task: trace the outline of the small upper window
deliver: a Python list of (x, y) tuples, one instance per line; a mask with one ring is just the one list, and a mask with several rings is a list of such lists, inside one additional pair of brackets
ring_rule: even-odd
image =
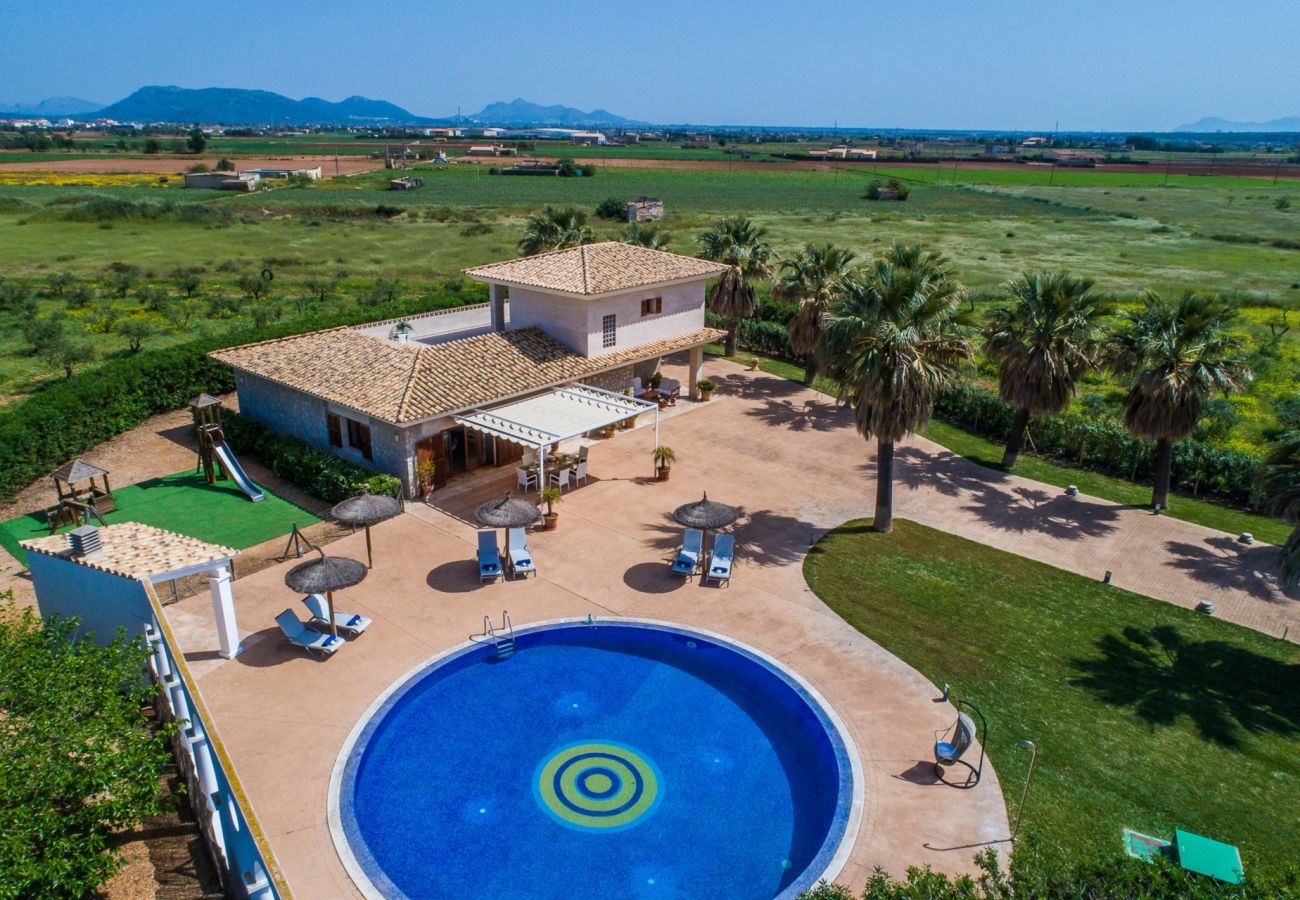
[(641, 300), (641, 316), (661, 313), (662, 307), (662, 297), (655, 297)]
[(613, 313), (602, 317), (602, 348), (609, 348), (615, 346), (616, 342), (616, 317)]

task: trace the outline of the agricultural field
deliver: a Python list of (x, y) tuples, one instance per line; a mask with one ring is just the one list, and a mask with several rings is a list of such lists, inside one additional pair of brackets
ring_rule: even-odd
[[(432, 293), (430, 288), (470, 265), (512, 256), (528, 214), (549, 203), (592, 210), (603, 199), (650, 195), (664, 198), (675, 251), (694, 252), (694, 238), (717, 215), (748, 213), (765, 226), (778, 251), (787, 254), (807, 241), (829, 241), (852, 248), (862, 259), (896, 241), (923, 242), (947, 252), (977, 306), (997, 301), (999, 285), (1025, 269), (1064, 269), (1093, 278), (1122, 302), (1132, 303), (1144, 289), (1219, 291), (1243, 302), (1242, 335), (1250, 342), (1259, 378), (1220, 412), (1221, 440), (1239, 449), (1257, 449), (1279, 426), (1275, 407), (1295, 392), (1300, 342), (1300, 181), (1282, 179), (1186, 176), (1097, 170), (959, 169), (954, 185), (950, 166), (923, 168), (851, 165), (823, 170), (764, 165), (597, 166), (593, 177), (572, 178), (492, 176), (511, 159), (444, 165), (420, 164), (407, 171), (424, 179), (422, 188), (400, 192), (386, 190), (393, 173), (381, 170), (248, 194), (180, 190), (144, 176), (0, 172), (0, 272), (11, 290), (32, 294), (37, 318), (65, 310), (74, 326), (89, 326), (101, 359), (130, 350), (108, 319), (141, 318), (156, 327), (147, 344), (159, 346), (270, 317), (294, 318), (306, 304), (306, 279), (323, 275), (339, 284), (330, 305), (366, 301), (379, 280), (394, 282), (407, 303)], [(0, 310), (0, 396), (18, 396), (61, 376), (61, 370), (35, 355), (17, 327), (33, 308)], [(196, 269), (198, 300), (183, 327), (167, 320), (144, 287), (154, 287), (179, 301), (172, 272)], [(896, 176), (912, 188), (907, 202), (869, 202), (863, 197), (870, 182)], [(95, 296), (85, 308), (71, 310), (46, 284), (64, 273)], [(104, 299), (113, 265), (132, 272), (137, 283), (122, 297)], [(250, 300), (241, 284), (267, 268), (275, 278), (266, 296)], [(1121, 387), (1099, 378), (1084, 388), (1115, 403)], [(617, 238), (622, 223), (592, 220), (597, 238)], [(294, 144), (256, 147), (260, 153), (303, 151), (299, 138)], [(64, 179), (103, 179), (92, 185)]]

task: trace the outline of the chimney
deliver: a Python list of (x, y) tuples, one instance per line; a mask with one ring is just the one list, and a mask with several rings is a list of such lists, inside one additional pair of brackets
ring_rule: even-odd
[(89, 525), (83, 525), (69, 532), (72, 555), (76, 557), (92, 558), (99, 555), (102, 551), (101, 538), (97, 527)]

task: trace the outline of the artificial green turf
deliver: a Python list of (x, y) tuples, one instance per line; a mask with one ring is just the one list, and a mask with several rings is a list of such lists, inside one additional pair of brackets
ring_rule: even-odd
[[(989, 720), (988, 755), (996, 769), (1010, 815), (1018, 801), (1029, 755), (1012, 749), (1018, 739), (1032, 739), (1040, 754), (1025, 809), (1023, 829), (1072, 860), (1119, 853), (1122, 827), (1171, 838), (1175, 826), (1241, 846), (1247, 873), (1292, 861), (1300, 839), (1300, 754), (1300, 658), (1295, 645), (902, 519), (889, 535), (874, 533), (863, 519), (828, 533), (806, 557), (804, 573), (813, 590), (849, 623), (927, 677), (980, 708)], [(930, 746), (915, 747), (916, 760), (930, 759)], [(899, 759), (897, 775), (910, 765)]]
[[(1150, 507), (1151, 486), (1088, 470), (1069, 466), (1022, 452), (1014, 469), (1013, 474), (1063, 488), (1073, 483), (1085, 494), (1129, 506)], [(1171, 494), (1170, 507), (1163, 514), (1233, 534), (1249, 532), (1258, 540), (1281, 546), (1286, 541), (1294, 528), (1283, 521), (1175, 493)], [(937, 419), (933, 419), (920, 433), (925, 437), (978, 464), (1001, 472), (1002, 445)], [(802, 383), (803, 367), (745, 351), (733, 361), (744, 363), (757, 356), (762, 371)], [(835, 384), (819, 374), (813, 388), (832, 397), (835, 392)], [(715, 356), (722, 356), (720, 345), (710, 345), (705, 351)]]
[[(103, 517), (110, 523), (134, 521), (180, 533), (219, 545), (243, 549), (288, 533), (295, 523), (301, 528), (319, 521), (318, 517), (263, 488), (264, 500), (253, 503), (229, 479), (209, 485), (200, 473), (182, 472), (113, 490), (118, 510)], [(0, 523), (0, 545), (22, 563), (27, 558), (17, 541), (49, 534), (43, 515), (33, 514)]]

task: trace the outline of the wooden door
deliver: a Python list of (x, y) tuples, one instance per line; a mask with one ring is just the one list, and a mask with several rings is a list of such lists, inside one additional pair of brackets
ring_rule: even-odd
[(434, 481), (433, 488), (440, 488), (446, 484), (449, 474), (445, 455), (443, 434), (441, 432), (425, 438), (418, 442), (416, 446), (417, 466), (422, 462), (429, 461), (433, 463), (435, 467)]

